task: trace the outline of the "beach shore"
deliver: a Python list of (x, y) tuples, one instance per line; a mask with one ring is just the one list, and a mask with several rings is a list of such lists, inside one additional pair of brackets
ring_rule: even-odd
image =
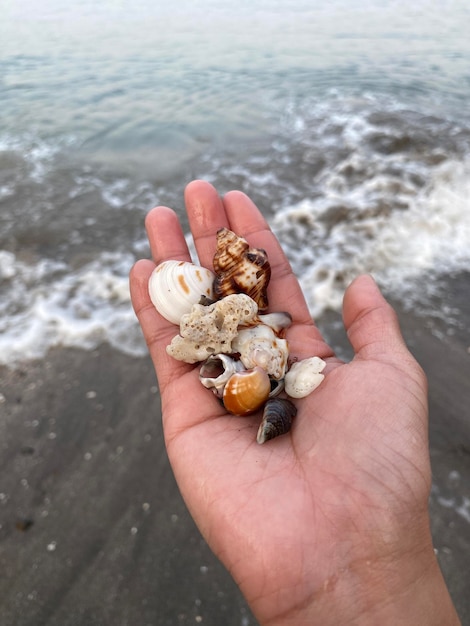
[[(194, 525), (179, 494), (165, 453), (160, 417), (160, 398), (150, 359), (125, 356), (105, 344), (93, 352), (60, 347), (50, 351), (45, 359), (12, 369), (1, 368), (0, 425), (1, 446), (0, 513), (0, 623), (4, 626), (95, 626), (204, 624), (212, 626), (251, 626), (257, 624), (231, 578), (210, 551)], [(470, 599), (468, 595), (470, 540), (470, 384), (470, 348), (463, 335), (437, 332), (414, 313), (399, 311), (403, 333), (410, 347), (429, 377), (430, 443), (433, 477), (430, 507), (436, 553), (463, 623), (470, 623)], [(330, 339), (334, 345), (347, 352), (347, 342), (336, 317), (332, 315)]]

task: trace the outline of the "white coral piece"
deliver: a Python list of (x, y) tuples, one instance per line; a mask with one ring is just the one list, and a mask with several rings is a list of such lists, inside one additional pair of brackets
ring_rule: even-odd
[(302, 398), (310, 394), (324, 379), (322, 372), (326, 365), (325, 361), (315, 356), (293, 363), (285, 377), (285, 390), (288, 395), (293, 398)]
[(205, 360), (212, 354), (224, 353), (228, 354), (232, 352), (232, 342), (238, 332), (238, 327), (252, 323), (258, 313), (258, 307), (255, 301), (245, 294), (231, 294), (208, 306), (197, 304), (193, 305), (191, 312), (182, 316), (180, 324), (180, 335), (175, 336), (166, 350), (169, 355), (176, 359), (189, 363), (194, 363)]

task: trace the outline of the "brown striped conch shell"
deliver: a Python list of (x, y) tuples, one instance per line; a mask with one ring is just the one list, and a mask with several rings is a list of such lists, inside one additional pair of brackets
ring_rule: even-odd
[(246, 240), (225, 227), (217, 231), (217, 246), (213, 261), (214, 270), (216, 274), (214, 285), (214, 294), (220, 298), (232, 293), (244, 293), (250, 296), (258, 305), (260, 311), (266, 310), (268, 306), (267, 289), (271, 273), (270, 265), (266, 253), (263, 249), (251, 248)]

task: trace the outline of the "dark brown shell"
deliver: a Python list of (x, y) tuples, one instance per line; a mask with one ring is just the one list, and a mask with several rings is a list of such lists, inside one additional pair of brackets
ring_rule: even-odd
[(260, 311), (265, 311), (268, 307), (267, 289), (271, 274), (271, 270), (267, 255), (263, 249), (251, 248), (246, 240), (225, 227), (217, 231), (217, 246), (213, 261), (213, 265), (216, 276), (214, 283), (214, 292), (217, 298), (221, 298), (233, 293), (244, 293), (251, 297), (257, 304)]
[(288, 399), (273, 397), (268, 400), (265, 405), (263, 414), (263, 418), (257, 434), (257, 442), (261, 444), (271, 439), (290, 431), (292, 422), (297, 412), (295, 405)]

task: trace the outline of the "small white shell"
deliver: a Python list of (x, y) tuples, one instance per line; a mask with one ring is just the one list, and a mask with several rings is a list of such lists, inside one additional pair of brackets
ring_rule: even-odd
[(323, 381), (324, 377), (321, 373), (326, 365), (324, 361), (318, 357), (312, 357), (293, 363), (289, 370), (285, 376), (285, 391), (291, 398), (302, 398), (308, 395)]
[(158, 312), (169, 321), (175, 324), (179, 324), (182, 316), (191, 311), (192, 305), (199, 302), (202, 296), (213, 299), (212, 287), (215, 275), (207, 269), (188, 262), (173, 260), (169, 260), (161, 263), (155, 268), (150, 277), (148, 287), (151, 300)]
[(287, 340), (277, 337), (271, 327), (259, 323), (256, 327), (241, 328), (232, 343), (232, 351), (240, 354), (240, 359), (246, 368), (250, 369), (256, 366), (262, 367), (270, 376), (278, 380), (284, 378), (287, 365), (288, 353)]
[(292, 323), (292, 318), (290, 314), (286, 312), (274, 312), (267, 314), (258, 314), (258, 320), (259, 322), (268, 326), (272, 328), (276, 333), (280, 333), (284, 329), (288, 328)]

